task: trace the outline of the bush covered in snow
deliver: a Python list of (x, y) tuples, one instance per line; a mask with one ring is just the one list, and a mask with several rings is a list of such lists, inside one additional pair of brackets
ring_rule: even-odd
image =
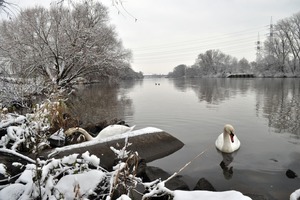
[(42, 148), (42, 146), (48, 145), (48, 140), (49, 131), (51, 127), (58, 126), (62, 124), (62, 117), (63, 109), (64, 105), (62, 101), (58, 101), (52, 102), (48, 101), (48, 102), (41, 104), (42, 105), (37, 104), (34, 109), (34, 113), (29, 113), (25, 115), (20, 115), (16, 113), (6, 113), (6, 109), (3, 109), (0, 113), (1, 120), (0, 124), (0, 128), (5, 134), (2, 135), (0, 142), (0, 147), (7, 149), (31, 152), (37, 152), (38, 148)]
[[(131, 152), (126, 149), (130, 144), (126, 138), (125, 142), (125, 146), (119, 150), (112, 147), (111, 150), (116, 154), (116, 158), (120, 160), (116, 165), (111, 172), (104, 169), (100, 166), (100, 159), (94, 155), (90, 155), (88, 151), (81, 155), (73, 154), (60, 159), (53, 158), (44, 160), (38, 158), (34, 160), (20, 153), (25, 150), (38, 154), (41, 147), (48, 145), (47, 137), (49, 129), (55, 125), (61, 124), (61, 114), (64, 109), (64, 102), (57, 101), (53, 102), (49, 101), (40, 105), (36, 105), (34, 112), (25, 115), (21, 115), (14, 113), (7, 113), (6, 109), (1, 111), (0, 129), (7, 133), (2, 135), (0, 142), (0, 152), (10, 154), (21, 157), (28, 161), (28, 165), (15, 162), (13, 165), (25, 169), (17, 180), (12, 184), (2, 186), (0, 193), (0, 199), (6, 198), (13, 199), (85, 199), (89, 198), (96, 199), (108, 199), (125, 198), (129, 199), (129, 192), (135, 188), (138, 183), (142, 184), (142, 180), (136, 176), (138, 164), (138, 154), (135, 152)], [(5, 165), (1, 163), (0, 168), (0, 173), (9, 179), (10, 175)]]

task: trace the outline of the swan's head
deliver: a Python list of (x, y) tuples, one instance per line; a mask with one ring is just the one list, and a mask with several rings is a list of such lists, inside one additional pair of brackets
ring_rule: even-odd
[(234, 129), (232, 125), (228, 124), (227, 123), (224, 127), (224, 134), (228, 134), (230, 137), (232, 144), (234, 141)]

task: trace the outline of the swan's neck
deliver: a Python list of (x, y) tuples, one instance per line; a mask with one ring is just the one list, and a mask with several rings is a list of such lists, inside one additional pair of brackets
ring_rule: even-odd
[(223, 144), (223, 148), (231, 148), (231, 141), (230, 136), (226, 133), (224, 131), (223, 136), (223, 142), (224, 140)]
[(65, 132), (66, 135), (68, 136), (74, 134), (75, 132), (79, 132), (83, 134), (85, 136), (86, 140), (87, 140), (89, 141), (94, 139), (87, 131), (82, 128), (78, 127), (74, 128), (70, 128), (66, 131)]

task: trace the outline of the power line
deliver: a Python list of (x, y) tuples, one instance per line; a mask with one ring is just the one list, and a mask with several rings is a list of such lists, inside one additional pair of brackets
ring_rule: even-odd
[(161, 43), (140, 47), (135, 48), (136, 51), (147, 51), (152, 49), (163, 48), (167, 48), (179, 46), (186, 45), (201, 43), (208, 43), (212, 41), (216, 41), (220, 40), (229, 39), (235, 38), (240, 35), (241, 36), (245, 36), (245, 33), (249, 34), (251, 33), (255, 33), (255, 34), (260, 30), (265, 30), (268, 25), (264, 26), (261, 26), (254, 29), (254, 28), (243, 30), (241, 31), (228, 33), (215, 35), (197, 39), (189, 40), (185, 40), (176, 42), (166, 43)]
[(179, 46), (178, 48), (163, 50), (160, 49), (156, 51), (151, 51), (139, 53), (139, 51), (135, 51), (134, 55), (137, 57), (142, 57), (160, 54), (170, 54), (185, 51), (191, 51), (205, 49), (218, 49), (228, 47), (232, 47), (246, 45), (253, 45), (253, 41), (255, 37), (254, 35), (246, 38), (235, 39), (233, 43), (232, 40), (230, 40), (219, 42), (213, 41), (215, 42), (209, 43), (210, 42), (200, 44), (196, 44), (189, 46), (185, 47)]
[(265, 31), (269, 25), (265, 25), (267, 26), (262, 26), (234, 32), (212, 36), (196, 39), (167, 43), (160, 43), (142, 47), (133, 48), (134, 61), (143, 62), (150, 61), (148, 62), (158, 61), (162, 62), (179, 60), (180, 59), (191, 58), (192, 56), (196, 57), (200, 53), (205, 53), (202, 52), (211, 49), (218, 49), (227, 54), (231, 53), (235, 53), (242, 54), (246, 52), (250, 52), (255, 54), (253, 46), (256, 36), (258, 30)]

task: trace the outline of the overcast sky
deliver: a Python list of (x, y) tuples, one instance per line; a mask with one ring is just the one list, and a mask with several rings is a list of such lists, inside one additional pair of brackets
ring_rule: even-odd
[[(120, 38), (122, 39), (124, 47), (132, 50), (133, 55), (132, 66), (135, 71), (141, 71), (145, 74), (165, 74), (173, 70), (173, 68), (180, 64), (193, 65), (197, 55), (211, 49), (219, 49), (226, 54), (231, 55), (240, 59), (244, 57), (250, 61), (254, 61), (256, 56), (255, 43), (258, 39), (258, 33), (261, 41), (264, 41), (269, 32), (271, 17), (274, 25), (279, 20), (291, 16), (300, 11), (300, 0), (184, 0), (124, 0), (123, 3), (113, 6), (112, 0), (102, 0), (101, 2), (109, 7), (111, 23), (115, 25)], [(10, 0), (17, 3), (22, 7), (40, 4), (47, 6), (50, 4), (51, 0)]]

